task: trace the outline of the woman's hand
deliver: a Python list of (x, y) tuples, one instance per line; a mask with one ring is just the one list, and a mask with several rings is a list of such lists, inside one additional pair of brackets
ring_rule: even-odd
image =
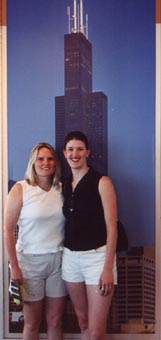
[(111, 293), (112, 290), (113, 292), (114, 284), (114, 280), (113, 271), (108, 269), (104, 269), (100, 277), (99, 281), (99, 285), (100, 293), (101, 295), (106, 296)]
[(11, 280), (15, 281), (21, 285), (22, 285), (24, 281), (22, 273), (20, 268), (18, 267), (20, 266), (16, 266), (14, 267), (10, 267), (10, 276)]

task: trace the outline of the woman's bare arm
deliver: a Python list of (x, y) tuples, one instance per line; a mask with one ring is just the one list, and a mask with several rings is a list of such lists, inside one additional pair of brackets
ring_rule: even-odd
[(22, 188), (20, 183), (16, 183), (10, 191), (7, 198), (5, 210), (4, 221), (4, 238), (9, 258), (11, 270), (11, 279), (17, 281), (21, 284), (23, 280), (22, 274), (20, 269), (19, 266), (16, 253), (16, 244), (14, 232), (15, 232), (15, 228), (17, 225), (18, 220), (22, 206)]
[(116, 253), (117, 235), (117, 207), (116, 196), (113, 184), (109, 177), (105, 176), (104, 176), (100, 179), (99, 184), (99, 192), (100, 194), (103, 207), (107, 233), (107, 249), (106, 258), (103, 271), (100, 280), (100, 286), (101, 288), (103, 284), (107, 293), (107, 291), (109, 286), (113, 287), (114, 283), (113, 270), (114, 258)]

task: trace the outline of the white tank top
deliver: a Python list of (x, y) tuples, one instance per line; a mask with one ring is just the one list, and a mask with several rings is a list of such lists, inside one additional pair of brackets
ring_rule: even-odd
[(23, 194), (23, 204), (19, 218), (18, 223), (19, 229), (19, 233), (18, 240), (16, 246), (17, 251), (20, 252), (22, 251), (27, 254), (40, 254), (53, 253), (58, 251), (62, 249), (64, 236), (64, 224), (65, 220), (62, 211), (62, 207), (63, 201), (62, 197), (61, 188), (59, 189), (52, 187), (49, 192), (45, 191), (38, 186), (34, 186), (30, 185), (24, 180), (19, 182), (22, 186)]

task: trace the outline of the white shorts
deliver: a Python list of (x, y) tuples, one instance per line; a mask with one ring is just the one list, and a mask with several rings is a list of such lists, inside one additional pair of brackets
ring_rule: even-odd
[(36, 254), (24, 254), (21, 252), (19, 253), (17, 252), (18, 261), (24, 278), (24, 283), (22, 286), (22, 296), (24, 301), (37, 301), (42, 300), (45, 296), (50, 297), (61, 297), (67, 295), (65, 284), (61, 277), (62, 275), (61, 265), (62, 261), (62, 253), (61, 251), (49, 254), (34, 255)]
[[(85, 282), (86, 284), (93, 285), (97, 285), (99, 281), (99, 279), (103, 269), (106, 257), (106, 245), (99, 248), (87, 251), (72, 251), (67, 248), (64, 248), (63, 252), (62, 267), (62, 279), (68, 282)], [(114, 284), (117, 284), (117, 276), (116, 259), (116, 255), (115, 257), (113, 269), (114, 279)]]

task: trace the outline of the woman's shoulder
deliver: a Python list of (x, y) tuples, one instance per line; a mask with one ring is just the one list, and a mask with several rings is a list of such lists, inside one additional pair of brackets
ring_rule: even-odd
[(22, 187), (20, 188), (24, 190), (26, 188), (32, 186), (30, 185), (29, 184), (26, 180), (21, 180), (17, 182), (16, 185), (20, 187)]
[(98, 185), (99, 193), (102, 194), (104, 193), (112, 195), (115, 194), (115, 189), (112, 181), (110, 177), (108, 176), (102, 176), (99, 182), (99, 187)]
[(11, 202), (10, 201), (16, 202), (22, 199), (22, 187), (20, 183), (21, 182), (16, 182), (12, 187), (9, 192), (8, 194), (7, 201)]
[(33, 186), (29, 184), (26, 180), (19, 180), (21, 181), (17, 181), (11, 189), (11, 192), (15, 192), (16, 194), (16, 192), (22, 194), (20, 193), (25, 192), (31, 189)]
[(105, 186), (104, 185), (109, 187), (114, 185), (113, 184), (113, 183), (110, 177), (106, 175), (102, 175), (101, 179), (100, 177), (99, 185)]
[(22, 190), (22, 185), (23, 179), (22, 181), (18, 181), (15, 183), (14, 184), (11, 188), (9, 192), (10, 193), (17, 192)]

